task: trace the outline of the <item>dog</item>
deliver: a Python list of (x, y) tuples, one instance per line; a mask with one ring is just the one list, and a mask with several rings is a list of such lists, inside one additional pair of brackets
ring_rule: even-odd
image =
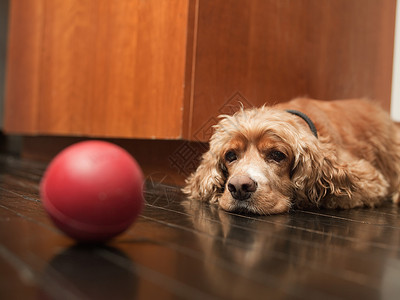
[(183, 191), (189, 198), (216, 204), (225, 211), (265, 215), (289, 212), (291, 208), (306, 209), (313, 208), (346, 209), (361, 207), (377, 207), (388, 198), (397, 203), (400, 190), (400, 126), (392, 121), (387, 112), (371, 100), (359, 99), (324, 101), (302, 98), (298, 98), (288, 102), (270, 106), (265, 105), (259, 108), (241, 109), (232, 116), (222, 115), (209, 142), (209, 150), (203, 154), (200, 164), (195, 172), (188, 177)]

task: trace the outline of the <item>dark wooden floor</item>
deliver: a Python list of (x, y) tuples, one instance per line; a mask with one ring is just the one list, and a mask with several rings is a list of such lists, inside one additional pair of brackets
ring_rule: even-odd
[(348, 211), (295, 211), (287, 215), (265, 216), (243, 216), (224, 212), (210, 206), (187, 202), (176, 188), (149, 180), (146, 195), (146, 207), (141, 217), (128, 231), (104, 246), (79, 246), (55, 230), (40, 204), (38, 184), (46, 166), (0, 155), (0, 299), (303, 299), (400, 299), (400, 223), (399, 208), (389, 203), (380, 209), (360, 209)]

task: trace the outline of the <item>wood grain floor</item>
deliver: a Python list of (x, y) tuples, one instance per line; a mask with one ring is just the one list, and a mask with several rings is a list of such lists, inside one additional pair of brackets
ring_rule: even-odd
[(398, 299), (400, 292), (400, 219), (398, 206), (388, 203), (380, 209), (359, 209), (348, 211), (294, 211), (286, 215), (264, 216), (245, 216), (223, 212), (211, 206), (186, 201), (177, 188), (149, 180), (147, 184), (146, 208), (135, 224), (126, 232), (103, 246), (88, 246), (78, 245), (58, 231), (49, 220), (40, 202), (38, 185), (46, 165), (0, 155), (0, 299)]

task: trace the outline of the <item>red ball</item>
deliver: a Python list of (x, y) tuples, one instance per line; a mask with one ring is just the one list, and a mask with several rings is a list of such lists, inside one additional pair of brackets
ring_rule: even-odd
[(143, 177), (141, 169), (133, 157), (120, 147), (110, 143), (101, 141), (88, 141), (75, 144), (60, 152), (49, 165), (41, 182), (40, 191), (44, 207), (56, 226), (69, 236), (81, 242), (100, 242), (108, 240), (128, 228), (141, 212), (143, 205)]

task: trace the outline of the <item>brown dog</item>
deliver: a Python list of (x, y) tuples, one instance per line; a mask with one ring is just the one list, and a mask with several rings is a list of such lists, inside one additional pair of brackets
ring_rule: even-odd
[(312, 207), (340, 208), (369, 207), (376, 207), (386, 199), (391, 198), (396, 202), (400, 189), (400, 129), (379, 106), (367, 100), (320, 101), (308, 99), (297, 99), (270, 107), (265, 106), (246, 110), (242, 109), (233, 116), (226, 116), (215, 126), (216, 130), (210, 141), (210, 150), (204, 154), (200, 166), (187, 180), (187, 185), (183, 190), (190, 198), (215, 203), (227, 211), (247, 212), (259, 214), (270, 214), (286, 212), (293, 206), (301, 208)]

